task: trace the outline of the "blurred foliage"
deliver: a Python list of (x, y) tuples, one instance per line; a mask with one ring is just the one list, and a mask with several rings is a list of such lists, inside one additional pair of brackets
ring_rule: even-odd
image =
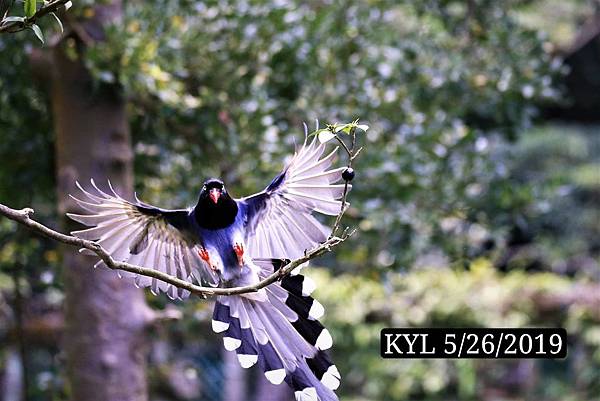
[[(581, 283), (574, 286), (569, 279), (550, 273), (527, 273), (515, 271), (505, 275), (498, 273), (488, 259), (477, 259), (472, 262), (470, 272), (423, 268), (406, 275), (391, 272), (384, 282), (350, 274), (332, 276), (325, 269), (315, 269), (311, 274), (319, 284), (316, 295), (327, 308), (326, 321), (335, 339), (334, 357), (344, 376), (343, 393), (351, 400), (386, 400), (489, 399), (492, 392), (496, 392), (496, 399), (560, 399), (593, 400), (600, 390), (600, 312), (598, 308), (597, 285)], [(385, 327), (537, 327), (565, 327), (569, 334), (569, 357), (565, 360), (534, 361), (528, 360), (384, 360), (379, 357), (379, 331)], [(564, 377), (577, 378), (567, 384)]]
[[(597, 339), (598, 319), (583, 307), (570, 305), (548, 316), (534, 300), (539, 294), (568, 292), (589, 280), (597, 280), (599, 272), (598, 178), (599, 128), (555, 125), (533, 128), (538, 108), (559, 98), (557, 81), (565, 71), (553, 50), (563, 42), (563, 28), (574, 32), (578, 20), (594, 7), (586, 0), (556, 2), (547, 0), (397, 1), (322, 0), (310, 2), (269, 0), (147, 1), (124, 1), (125, 15), (118, 25), (106, 27), (107, 40), (85, 49), (74, 34), (61, 39), (69, 57), (82, 59), (95, 78), (95, 91), (106, 85), (119, 85), (127, 99), (135, 153), (136, 186), (141, 199), (166, 207), (181, 207), (194, 202), (201, 183), (208, 176), (221, 176), (236, 196), (259, 192), (279, 170), (283, 160), (303, 138), (301, 123), (347, 121), (359, 117), (371, 127), (360, 139), (366, 150), (358, 161), (347, 224), (360, 228), (357, 236), (321, 263), (331, 267), (331, 276), (319, 273), (325, 284), (319, 293), (331, 310), (327, 323), (333, 325), (337, 359), (344, 377), (342, 395), (359, 399), (485, 399), (509, 371), (533, 366), (534, 387), (521, 387), (517, 394), (536, 394), (535, 399), (589, 399), (597, 388), (592, 376), (600, 362), (590, 350)], [(0, 36), (0, 158), (0, 201), (14, 207), (33, 206), (39, 219), (55, 224), (54, 142), (46, 79), (28, 63), (44, 51), (33, 35), (18, 34)], [(386, 325), (566, 325), (579, 351), (567, 360), (515, 366), (505, 362), (446, 361), (385, 363), (378, 358), (378, 329)], [(159, 331), (152, 352), (153, 393), (165, 399), (178, 398), (162, 388), (172, 366), (193, 382), (190, 366), (202, 373), (203, 399), (217, 399), (222, 377), (215, 341), (204, 321), (211, 315), (206, 303), (179, 304), (185, 319)], [(28, 304), (44, 304), (27, 314), (61, 307), (60, 260), (54, 244), (31, 236), (0, 220), (0, 322), (14, 323), (14, 271), (19, 268)], [(61, 365), (55, 349), (34, 352), (32, 392), (39, 399), (63, 399)], [(80, 21), (94, 16), (96, 1), (78, 1), (68, 14)], [(41, 21), (47, 44), (61, 40), (53, 20)], [(547, 270), (575, 277), (569, 278), (546, 274), (527, 275), (523, 271)], [(508, 273), (505, 277), (489, 270), (488, 260)], [(168, 304), (163, 298), (148, 297), (157, 309)]]
[(545, 46), (563, 48), (561, 49), (569, 48), (578, 33), (578, 29), (600, 9), (600, 3), (595, 0), (573, 0), (569, 1), (551, 0), (543, 0), (539, 1), (533, 1), (516, 12), (516, 18), (525, 25), (534, 29), (539, 29), (548, 32), (550, 41)]
[(557, 272), (572, 275), (576, 274), (593, 276), (600, 280), (599, 256), (600, 251), (600, 210), (597, 203), (600, 198), (600, 139), (598, 127), (587, 127), (558, 125), (534, 130), (524, 136), (519, 146), (513, 150), (515, 163), (511, 167), (511, 180), (517, 187), (530, 188), (534, 201), (520, 212), (525, 233), (528, 237), (524, 245), (535, 250), (542, 260), (542, 265)]
[[(294, 138), (287, 132), (299, 129), (300, 121), (323, 117), (333, 121), (358, 116), (373, 127), (366, 136), (369, 146), (353, 193), (355, 222), (365, 233), (355, 244), (356, 253), (347, 259), (384, 269), (409, 267), (418, 255), (441, 248), (453, 260), (462, 256), (466, 238), (441, 236), (440, 222), (449, 216), (475, 223), (478, 217), (465, 214), (492, 180), (503, 177), (497, 161), (489, 159), (493, 142), (514, 139), (518, 131), (529, 125), (534, 112), (533, 104), (554, 99), (558, 95), (552, 86), (552, 77), (560, 71), (560, 63), (543, 49), (544, 34), (521, 27), (509, 14), (506, 7), (519, 2), (480, 1), (473, 4), (458, 2), (327, 2), (319, 3), (220, 1), (174, 3), (157, 1), (152, 8), (128, 2), (125, 22), (108, 30), (110, 40), (86, 53), (86, 62), (100, 82), (119, 83), (132, 99), (132, 116), (139, 154), (137, 166), (149, 199), (164, 202), (194, 201), (189, 192), (207, 176), (221, 176), (241, 195), (260, 189), (281, 166), (280, 157), (289, 153)], [(389, 255), (389, 249), (403, 249)]]
[[(126, 2), (124, 22), (108, 28), (108, 40), (81, 53), (73, 38), (66, 39), (72, 57), (83, 57), (99, 83), (118, 83), (130, 98), (130, 112), (137, 154), (136, 169), (141, 194), (148, 200), (171, 206), (194, 202), (196, 189), (206, 176), (222, 176), (237, 195), (260, 190), (281, 166), (280, 160), (302, 136), (287, 133), (299, 130), (301, 121), (325, 116), (330, 122), (358, 116), (373, 127), (365, 137), (369, 144), (353, 194), (355, 223), (364, 233), (347, 259), (379, 268), (408, 268), (419, 254), (440, 251), (454, 261), (464, 257), (465, 236), (444, 236), (440, 222), (456, 218), (468, 224), (478, 223), (482, 216), (469, 212), (491, 182), (504, 179), (503, 161), (490, 158), (493, 144), (515, 138), (517, 132), (530, 124), (535, 104), (556, 98), (551, 79), (560, 71), (560, 63), (543, 49), (544, 34), (521, 27), (511, 16), (507, 7), (520, 2), (479, 1), (475, 2), (371, 2), (353, 1), (316, 3), (265, 1), (149, 2)], [(85, 3), (79, 10), (80, 15), (92, 16), (93, 9)], [(25, 83), (16, 79), (5, 84), (19, 87)], [(19, 114), (27, 115), (25, 104)]]

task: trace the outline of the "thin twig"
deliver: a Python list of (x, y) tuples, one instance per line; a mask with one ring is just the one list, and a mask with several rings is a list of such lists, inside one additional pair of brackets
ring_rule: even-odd
[(339, 228), (339, 225), (341, 221), (341, 219), (346, 210), (347, 203), (346, 200), (348, 189), (349, 184), (348, 181), (345, 181), (344, 189), (341, 204), (341, 209), (340, 213), (336, 216), (335, 222), (330, 235), (330, 238), (334, 236)]
[[(361, 147), (358, 152), (354, 152), (356, 140), (356, 129), (352, 128), (350, 132), (351, 140), (351, 146), (349, 149), (343, 140), (339, 137), (337, 133), (333, 132), (335, 138), (342, 146), (346, 152), (348, 156), (348, 160), (347, 169), (352, 168), (352, 164), (354, 160), (362, 149)], [(341, 200), (341, 208), (340, 212), (336, 217), (330, 236), (330, 238), (336, 235), (337, 230), (338, 231), (341, 220), (346, 210), (347, 206), (347, 197), (349, 186), (349, 181), (345, 180), (344, 191)]]
[(338, 133), (334, 133), (336, 139), (344, 149), (349, 156), (350, 157), (351, 157), (353, 152), (352, 152), (351, 148), (348, 148), (348, 147), (344, 141), (336, 134)]

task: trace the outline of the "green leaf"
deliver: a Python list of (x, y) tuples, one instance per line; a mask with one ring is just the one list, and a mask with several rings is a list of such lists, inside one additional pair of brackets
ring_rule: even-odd
[(36, 12), (36, 0), (25, 0), (24, 3), (24, 11), (27, 18), (29, 18), (33, 16)]
[(319, 129), (313, 132), (309, 135), (309, 137), (312, 136), (316, 136), (321, 134), (322, 132), (329, 131), (327, 128), (321, 128), (323, 129)]
[(352, 123), (350, 123), (338, 127), (336, 128), (336, 132), (340, 132), (341, 131), (345, 133), (346, 134), (350, 134), (352, 129), (356, 126)]
[(336, 133), (344, 130), (347, 125), (348, 124), (339, 125), (335, 124), (337, 125), (334, 125), (334, 132), (336, 132)]
[(39, 26), (35, 24), (34, 23), (31, 27), (35, 34), (42, 43), (43, 45), (44, 43), (44, 39), (43, 34)]
[(50, 13), (54, 18), (59, 26), (60, 30), (61, 33), (65, 32), (64, 31), (62, 22), (60, 20), (57, 15), (53, 12), (51, 13)]

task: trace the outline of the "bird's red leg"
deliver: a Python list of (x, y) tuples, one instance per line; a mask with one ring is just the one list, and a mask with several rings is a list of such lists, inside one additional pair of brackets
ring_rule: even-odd
[(244, 263), (243, 261), (244, 249), (243, 244), (239, 243), (235, 243), (233, 247), (238, 259), (239, 266), (242, 267)]
[(216, 266), (215, 266), (211, 263), (210, 256), (208, 252), (205, 248), (201, 248), (198, 252), (198, 253), (202, 260), (204, 260), (210, 267), (213, 271), (216, 271), (217, 270)]

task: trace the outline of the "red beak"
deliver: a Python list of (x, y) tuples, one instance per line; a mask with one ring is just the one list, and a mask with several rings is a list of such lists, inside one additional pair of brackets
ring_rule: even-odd
[(221, 191), (215, 188), (214, 188), (210, 190), (209, 195), (210, 197), (216, 205), (218, 202), (218, 200), (221, 194)]

